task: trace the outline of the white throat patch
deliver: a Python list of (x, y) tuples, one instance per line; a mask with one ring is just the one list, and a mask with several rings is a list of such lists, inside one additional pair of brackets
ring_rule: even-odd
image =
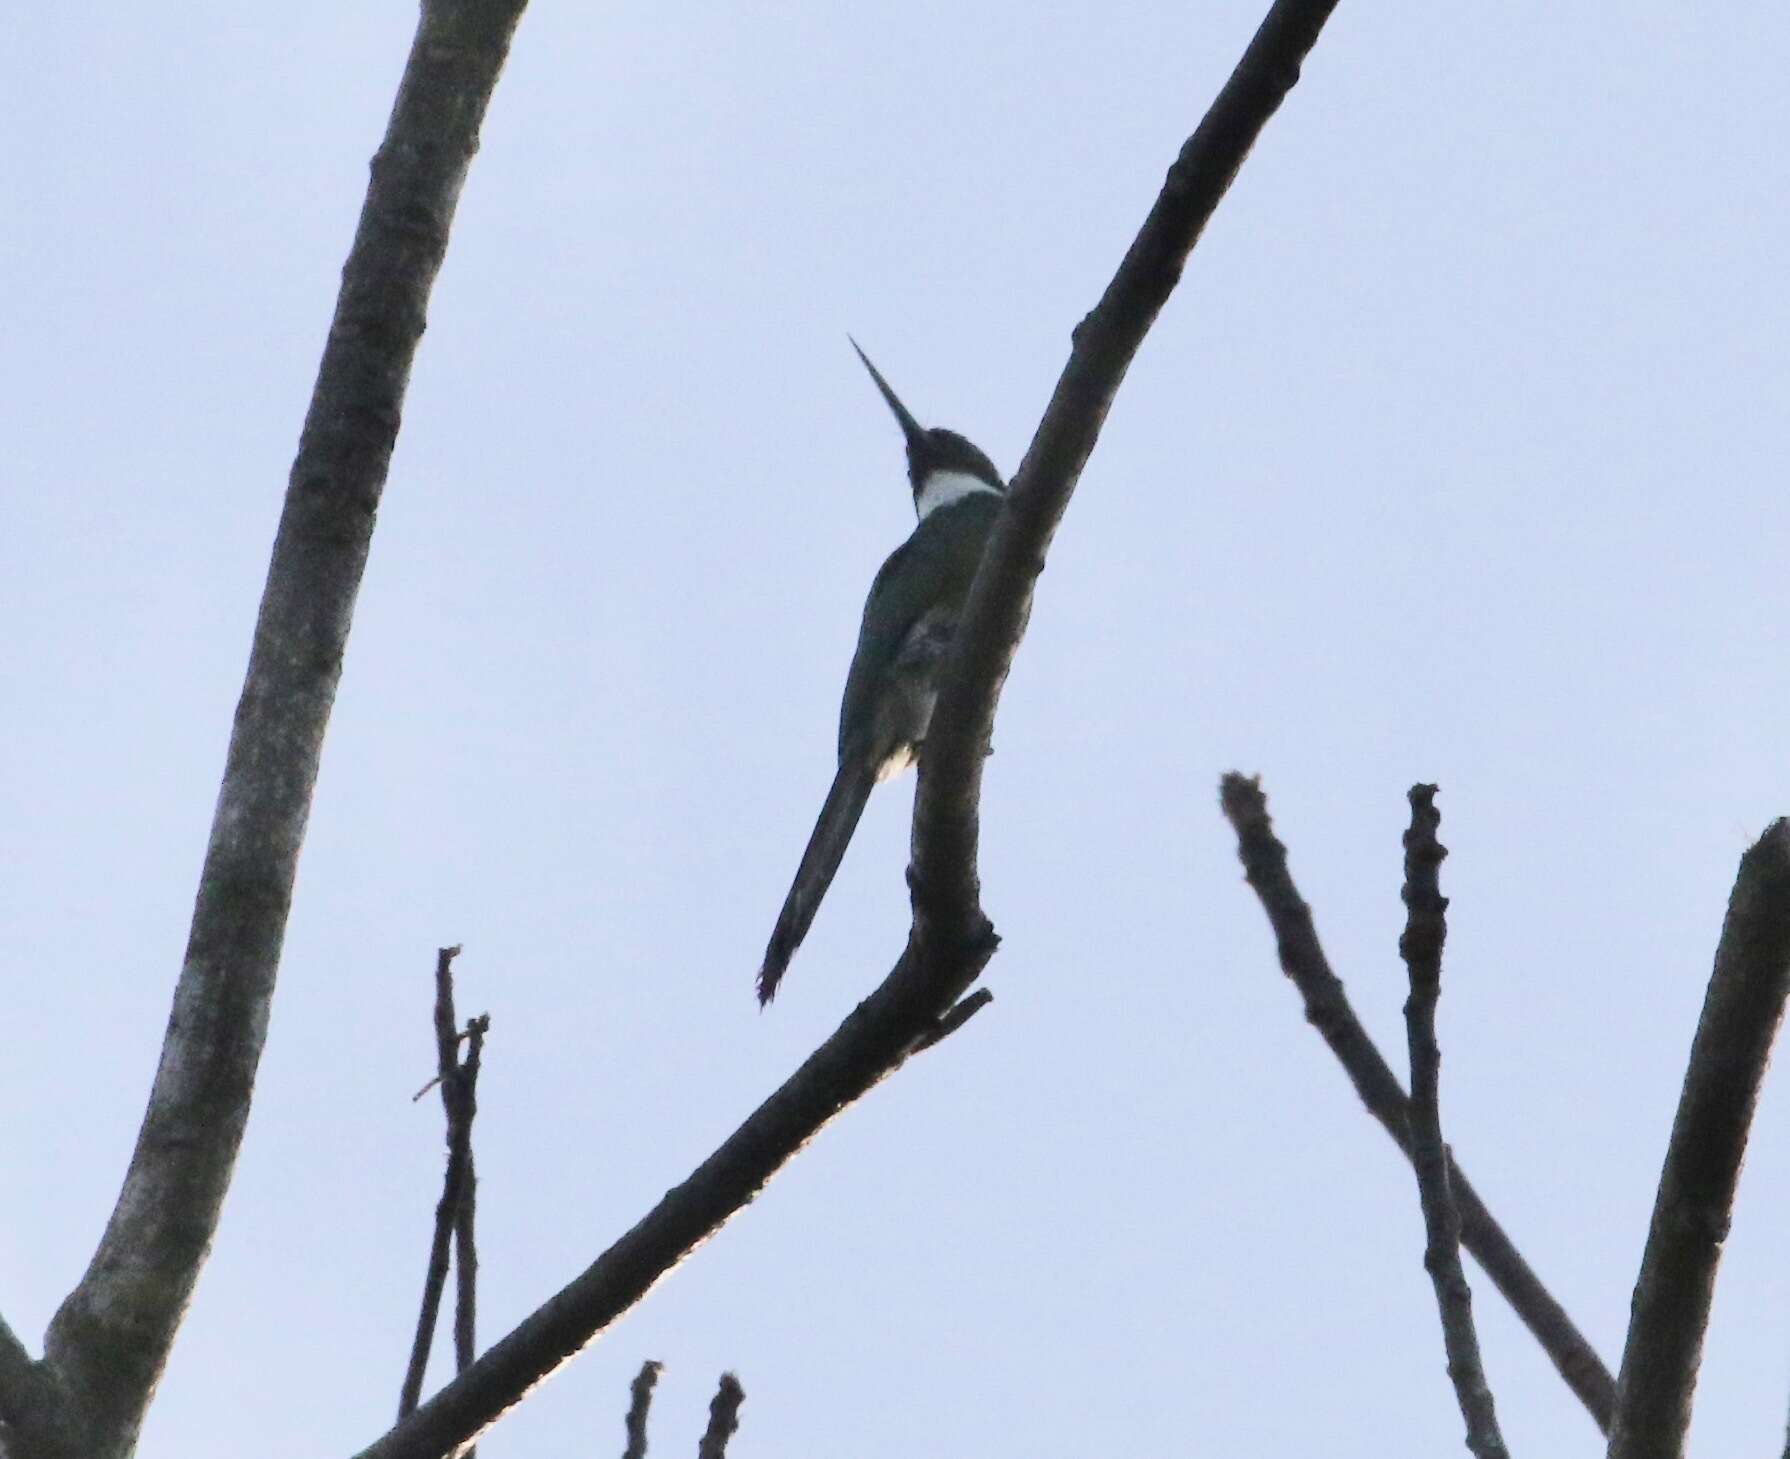
[(926, 475), (916, 500), (918, 517), (923, 522), (932, 512), (977, 492), (998, 493), (996, 489), (975, 475), (966, 472), (946, 470), (936, 470)]

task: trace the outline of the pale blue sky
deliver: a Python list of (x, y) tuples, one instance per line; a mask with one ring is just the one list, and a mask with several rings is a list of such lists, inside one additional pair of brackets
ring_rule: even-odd
[[(654, 1452), (691, 1452), (718, 1371), (735, 1367), (749, 1393), (732, 1455), (1437, 1454), (1459, 1451), (1411, 1179), (1298, 1013), (1214, 802), (1222, 770), (1260, 771), (1336, 967), (1400, 1067), (1399, 842), (1412, 780), (1439, 780), (1452, 919), (1442, 1002), (1444, 1126), (1488, 1202), (1613, 1365), (1683, 1063), (1739, 853), (1790, 800), (1786, 455), (1790, 17), (1779, 7), (1343, 5), (1144, 346), (1062, 528), (1000, 716), (984, 808), (986, 905), (1004, 936), (987, 1014), (854, 1109), (623, 1324), (486, 1440), (489, 1457), (619, 1452), (628, 1378), (661, 1358)], [(441, 1167), (438, 1108), (408, 1102), (433, 1065), (427, 1013), (434, 948), (460, 940), (462, 1006), (492, 1012), (479, 1126), (484, 1332), (495, 1337), (632, 1223), (881, 978), (901, 945), (910, 778), (880, 792), (774, 1009), (757, 1013), (751, 976), (830, 774), (837, 700), (870, 574), (912, 523), (897, 432), (844, 340), (851, 329), (924, 422), (960, 428), (1011, 471), (1088, 310), (1265, 3), (1043, 7), (947, 4), (617, 10), (536, 1), (499, 90), (432, 308), (332, 725), (248, 1142), (215, 1251), (142, 1442), (147, 1459), (346, 1455), (390, 1421)], [(0, 160), (7, 749), (0, 761), (0, 925), (9, 975), (0, 1310), (33, 1345), (111, 1209), (158, 1048), (282, 489), (351, 230), (415, 17), (411, 4), (141, 10), (92, 3), (29, 8), (8, 20)], [(1705, 1459), (1775, 1451), (1790, 1390), (1790, 1091), (1768, 1083), (1720, 1286), (1692, 1446)], [(1595, 1453), (1592, 1426), (1473, 1267), (1488, 1367), (1516, 1453)]]

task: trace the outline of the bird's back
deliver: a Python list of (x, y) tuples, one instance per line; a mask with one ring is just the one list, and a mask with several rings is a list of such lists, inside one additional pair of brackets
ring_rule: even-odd
[(1001, 496), (979, 491), (928, 514), (880, 568), (867, 600), (859, 637), (842, 700), (839, 733), (839, 755), (843, 761), (858, 738), (873, 732), (879, 689), (897, 672), (914, 631), (924, 625), (928, 638), (955, 625), (974, 579), (989, 533), (1003, 505)]

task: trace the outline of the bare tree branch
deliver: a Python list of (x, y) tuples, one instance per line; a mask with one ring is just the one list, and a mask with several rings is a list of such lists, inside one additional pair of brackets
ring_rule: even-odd
[(931, 919), (975, 939), (986, 924), (980, 916), (977, 859), (981, 778), (998, 699), (1029, 618), (1034, 588), (1052, 539), (1135, 352), (1177, 283), (1191, 250), (1262, 130), (1293, 86), (1336, 0), (1276, 0), (1226, 84), (1168, 171), (1163, 188), (1099, 303), (1074, 331), (1072, 353), (1009, 491), (1006, 509), (996, 524), (943, 671), (938, 705), (922, 754), (914, 822), (910, 880), (917, 923)]
[[(424, 1287), (412, 1348), (400, 1396), (398, 1415), (405, 1416), (417, 1406), (438, 1320), (439, 1306), (449, 1268), (449, 1236), (454, 1237), (457, 1271), (455, 1334), (457, 1371), (464, 1371), (473, 1361), (476, 1268), (471, 1215), (475, 1174), (470, 1133), (477, 1109), (476, 1087), (489, 1015), (470, 1020), (463, 1035), (458, 1029), (451, 968), (460, 946), (439, 949), (435, 976), (436, 992), (433, 1015), (438, 1057), (437, 1080), (445, 1116), (448, 1155), (441, 1194), (437, 1204)], [(464, 1061), (458, 1053), (462, 1037), (468, 1044)]]
[[(1287, 870), (1286, 849), (1274, 834), (1259, 781), (1233, 772), (1222, 779), (1221, 804), (1237, 835), (1239, 857), (1275, 933), (1280, 965), (1304, 999), (1306, 1017), (1339, 1060), (1367, 1109), (1409, 1158), (1409, 1102), (1404, 1090), (1356, 1016), (1320, 945), (1309, 909)], [(1459, 1209), (1464, 1244), (1535, 1337), (1602, 1431), (1608, 1432), (1614, 1407), (1615, 1384), (1607, 1368), (1496, 1222), (1451, 1156), (1449, 1183)]]
[(978, 988), (964, 997), (939, 1018), (932, 1028), (921, 1035), (911, 1048), (910, 1054), (917, 1054), (934, 1046), (954, 1033), (993, 1001), (993, 994), (987, 988)]
[(1408, 969), (1410, 991), (1405, 1007), (1411, 1074), (1409, 1125), (1411, 1152), (1426, 1229), (1425, 1267), (1433, 1280), (1442, 1324), (1449, 1372), (1466, 1425), (1467, 1448), (1480, 1459), (1508, 1459), (1482, 1363), (1471, 1309), (1471, 1294), (1459, 1256), (1460, 1220), (1450, 1187), (1448, 1153), (1442, 1137), (1439, 1108), (1440, 1055), (1435, 1027), (1448, 902), (1439, 889), (1439, 867), (1446, 854), (1437, 837), (1440, 818), (1434, 807), (1435, 785), (1416, 785), (1409, 793), (1413, 819), (1404, 837), (1406, 926), (1398, 947)]
[(45, 1357), (83, 1412), (90, 1459), (127, 1453), (159, 1376), (216, 1228), (246, 1120), (324, 736), (426, 306), (485, 110), (524, 0), (428, 0), (372, 176), (287, 491), (163, 1050), (138, 1142), (113, 1215), (87, 1272), (50, 1324)]
[(4, 1320), (0, 1318), (0, 1422), (13, 1425), (35, 1400), (40, 1381), (37, 1364)]
[[(476, 1359), (476, 1328), (478, 1260), (475, 1234), (477, 1177), (473, 1153), (468, 1144), (463, 1181), (457, 1206), (454, 1234), (454, 1263), (456, 1278), (456, 1294), (454, 1336), (456, 1373), (465, 1372)], [(473, 1067), (472, 1078), (476, 1079), (476, 1054), (470, 1054), (469, 1062)]]
[[(458, 945), (438, 953), (435, 1023), (437, 1036), (438, 1077), (449, 1130), (450, 1162), (457, 1147), (463, 1156), (454, 1208), (454, 1263), (456, 1291), (454, 1336), (457, 1373), (465, 1371), (476, 1358), (477, 1253), (476, 1246), (476, 1163), (470, 1140), (471, 1126), (477, 1112), (476, 1089), (484, 1035), (489, 1029), (489, 1015), (482, 1015), (459, 1030), (455, 1009), (451, 964), (461, 950)], [(465, 1061), (460, 1060), (458, 1051), (463, 1040), (470, 1044)]]
[(50, 1369), (34, 1360), (10, 1328), (0, 1319), (0, 1459), (40, 1455), (51, 1456), (73, 1455), (78, 1452), (79, 1439), (72, 1427), (69, 1406)]
[(708, 1425), (699, 1443), (698, 1459), (724, 1459), (727, 1445), (739, 1426), (738, 1412), (745, 1395), (743, 1389), (734, 1373), (728, 1372), (721, 1376), (715, 1396), (711, 1402)]
[(1669, 1142), (1631, 1312), (1608, 1454), (1611, 1459), (1675, 1459), (1682, 1454), (1717, 1270), (1757, 1097), (1790, 989), (1790, 820), (1779, 819), (1743, 857), (1732, 893)]
[(940, 705), (928, 734), (916, 799), (910, 879), (916, 913), (906, 949), (885, 981), (712, 1155), (594, 1263), (482, 1355), (473, 1367), (360, 1453), (359, 1459), (437, 1459), (475, 1436), (584, 1346), (762, 1189), (773, 1173), (849, 1104), (894, 1071), (969, 989), (998, 941), (980, 906), (976, 854), (982, 761), (998, 696), (1027, 620), (1032, 591), (1049, 543), (1131, 357), (1178, 278), (1186, 256), (1259, 132), (1292, 85), (1335, 0), (1277, 0), (1228, 83), (1175, 162), (1160, 195), (1100, 303), (1076, 331), (1072, 355), (1009, 493), (945, 668)]
[[(583, 1272), (485, 1351), (465, 1374), (448, 1384), (361, 1453), (361, 1459), (434, 1459), (453, 1452), (481, 1432), (643, 1297), (672, 1268), (755, 1196), (775, 1172), (836, 1115), (901, 1065), (915, 1040), (934, 1023), (937, 1009), (915, 1004), (913, 988), (963, 977), (964, 962), (955, 949), (926, 948), (913, 936), (895, 971), (709, 1158)], [(938, 967), (909, 975), (908, 963), (930, 956)], [(993, 948), (979, 950), (984, 961)]]
[(653, 1391), (663, 1366), (658, 1360), (646, 1360), (630, 1386), (630, 1405), (624, 1420), (627, 1439), (623, 1459), (645, 1459), (647, 1448), (646, 1424)]
[(399, 1418), (415, 1410), (418, 1403), (438, 1321), (440, 1302), (449, 1268), (449, 1244), (463, 1163), (450, 1155), (442, 1193), (438, 1199), (422, 1295), (410, 1353), (401, 1387), (398, 1409)]
[(470, 1025), (463, 1035), (458, 1025), (452, 966), (463, 950), (460, 944), (439, 948), (434, 976), (435, 994), (432, 1006), (432, 1024), (435, 1035), (437, 1059), (436, 1087), (440, 1088), (444, 1114), (451, 1127), (456, 1115), (452, 1082), (460, 1067), (458, 1050), (461, 1039), (471, 1035)]
[[(456, 1279), (454, 1338), (456, 1375), (466, 1372), (476, 1359), (476, 1325), (478, 1262), (475, 1231), (477, 1179), (475, 1162), (470, 1140), (472, 1123), (476, 1113), (476, 1086), (482, 1053), (483, 1037), (488, 1028), (488, 1015), (482, 1015), (467, 1024), (468, 1051), (457, 1078), (465, 1082), (459, 1117), (459, 1139), (465, 1153), (462, 1176), (456, 1203), (454, 1229), (454, 1263)], [(476, 1450), (468, 1448), (463, 1459), (474, 1459)]]

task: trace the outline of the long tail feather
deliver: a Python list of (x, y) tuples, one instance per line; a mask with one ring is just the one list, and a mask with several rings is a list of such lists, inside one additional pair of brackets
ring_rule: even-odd
[(761, 1006), (771, 1000), (794, 952), (798, 949), (836, 872), (876, 781), (870, 768), (849, 756), (838, 769), (767, 947), (757, 984)]

